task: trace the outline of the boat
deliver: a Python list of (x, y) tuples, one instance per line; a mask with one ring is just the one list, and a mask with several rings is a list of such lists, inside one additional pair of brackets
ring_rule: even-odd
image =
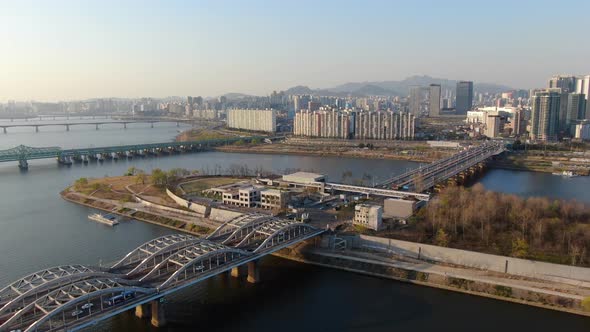
[(579, 176), (572, 171), (568, 171), (564, 170), (563, 172), (555, 172), (551, 174), (556, 175), (570, 178)]
[(89, 219), (95, 221), (111, 226), (115, 226), (115, 225), (119, 224), (119, 222), (115, 216), (111, 214), (103, 215), (99, 213), (95, 213), (88, 216)]

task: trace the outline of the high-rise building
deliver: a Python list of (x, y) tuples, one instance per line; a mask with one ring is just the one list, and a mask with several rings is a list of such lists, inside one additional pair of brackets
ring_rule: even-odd
[(243, 129), (255, 131), (274, 132), (276, 131), (276, 111), (274, 110), (241, 109), (233, 109), (227, 111), (227, 123), (229, 128)]
[(468, 111), (472, 108), (473, 102), (473, 81), (461, 81), (457, 83), (456, 90), (456, 114), (462, 115), (466, 115)]
[(485, 131), (485, 135), (490, 138), (494, 138), (499, 136), (500, 130), (501, 119), (499, 115), (487, 115), (486, 127)]
[(568, 93), (567, 98), (566, 117), (565, 122), (566, 130), (571, 132), (571, 126), (578, 120), (585, 119), (587, 115), (586, 112), (586, 106), (585, 95), (577, 93)]
[(531, 138), (535, 140), (555, 140), (558, 131), (560, 107), (561, 93), (554, 91), (543, 91), (541, 92), (536, 92), (534, 96), (531, 99)]
[(560, 88), (564, 93), (574, 92), (576, 87), (576, 82), (577, 80), (575, 76), (567, 75), (556, 75), (549, 79), (548, 86), (550, 88)]
[(431, 84), (429, 87), (429, 116), (432, 117), (437, 117), (440, 115), (441, 105), (441, 86), (438, 84)]
[(419, 86), (413, 86), (411, 87), (410, 88), (410, 92), (409, 101), (410, 113), (414, 115), (415, 116), (419, 116), (420, 114), (421, 109), (422, 93), (422, 88)]
[(576, 80), (576, 93), (583, 94), (585, 98), (586, 109), (585, 112), (585, 118), (590, 118), (590, 103), (588, 99), (589, 99), (590, 93), (590, 75), (587, 75), (582, 77), (578, 77)]
[(372, 139), (390, 140), (399, 139), (412, 139), (414, 136), (415, 120), (413, 115), (404, 112), (398, 113), (387, 111), (342, 111), (334, 109), (322, 109), (318, 111), (304, 110), (296, 113), (294, 120), (294, 134), (298, 136), (341, 138)]

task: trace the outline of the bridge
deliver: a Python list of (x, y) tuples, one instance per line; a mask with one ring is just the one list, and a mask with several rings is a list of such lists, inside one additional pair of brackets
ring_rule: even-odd
[(63, 149), (59, 147), (44, 147), (38, 148), (25, 146), (23, 145), (6, 150), (0, 150), (0, 162), (19, 162), (19, 167), (23, 169), (28, 168), (28, 160), (39, 159), (56, 158), (59, 163), (68, 165), (77, 162), (87, 163), (90, 159), (100, 161), (106, 159), (131, 158), (135, 156), (142, 156), (206, 150), (212, 147), (231, 144), (238, 141), (251, 142), (256, 139), (261, 141), (269, 137), (263, 136), (251, 136), (249, 137), (235, 137), (220, 139), (176, 142), (153, 143), (129, 145), (84, 148), (70, 149)]
[(506, 150), (503, 142), (493, 141), (488, 141), (478, 146), (466, 149), (450, 157), (436, 161), (424, 167), (420, 167), (407, 172), (377, 184), (375, 188), (384, 188), (401, 189), (416, 192), (422, 192), (434, 187), (438, 184), (443, 183), (453, 177), (474, 167), (492, 157), (500, 154)]
[(79, 122), (53, 123), (41, 123), (19, 124), (0, 124), (0, 128), (2, 128), (4, 134), (8, 134), (8, 128), (17, 128), (30, 127), (35, 128), (35, 132), (39, 132), (41, 127), (53, 127), (58, 126), (65, 127), (66, 131), (70, 131), (70, 127), (75, 126), (90, 126), (94, 125), (97, 131), (101, 126), (110, 125), (122, 125), (122, 128), (127, 129), (127, 124), (142, 123), (146, 123), (151, 125), (151, 128), (153, 128), (155, 123), (174, 123), (178, 126), (182, 123), (192, 123), (192, 120), (185, 120), (179, 119), (175, 120), (159, 119), (160, 120), (152, 119), (149, 120), (127, 120), (121, 121)]
[(247, 282), (254, 283), (259, 282), (258, 260), (263, 257), (316, 236), (324, 232), (307, 224), (266, 216), (253, 214), (236, 218), (223, 224), (206, 238), (199, 238), (184, 234), (173, 234), (150, 240), (130, 252), (110, 267), (106, 268), (81, 265), (66, 265), (45, 269), (24, 277), (0, 289), (0, 331), (73, 331), (95, 324), (100, 321), (133, 309), (139, 318), (152, 316), (152, 324), (157, 327), (165, 325), (164, 299), (168, 295), (212, 277), (231, 272), (232, 277), (239, 277), (243, 266), (247, 266)]

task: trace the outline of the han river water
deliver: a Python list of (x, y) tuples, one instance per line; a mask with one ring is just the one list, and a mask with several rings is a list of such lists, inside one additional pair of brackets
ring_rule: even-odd
[[(252, 285), (243, 280), (213, 278), (167, 299), (168, 328), (154, 329), (147, 320), (140, 320), (130, 313), (123, 314), (92, 327), (88, 331), (283, 331), (513, 331), (588, 331), (590, 324), (588, 318), (505, 302), (296, 263), (269, 256), (261, 264), (262, 283)], [(21, 172), (14, 163), (0, 164), (0, 288), (20, 277), (44, 268), (63, 264), (78, 263), (95, 265), (115, 260), (145, 241), (174, 231), (138, 221), (124, 222), (113, 229), (87, 220), (90, 209), (61, 200), (58, 192), (78, 178), (122, 175), (131, 165), (146, 170), (161, 168), (213, 169), (218, 165), (225, 168), (233, 164), (245, 164), (249, 167), (281, 172), (287, 169), (311, 170), (327, 174), (332, 181), (340, 181), (343, 172), (349, 171), (358, 179), (370, 172), (377, 181), (420, 165), (413, 162), (274, 155), (260, 155), (208, 152), (162, 157), (152, 157), (65, 166), (58, 166), (54, 160), (29, 161), (29, 171)], [(171, 141), (186, 126), (161, 123), (150, 129), (148, 124), (134, 124), (124, 131), (120, 125), (108, 125), (96, 131), (93, 126), (75, 126), (67, 133), (63, 127), (43, 127), (38, 134), (31, 128), (9, 129), (8, 134), (0, 134), (0, 149), (11, 148), (21, 144), (35, 147), (56, 146), (67, 148)], [(489, 170), (480, 181), (488, 189), (528, 196), (534, 195), (568, 199), (575, 197), (590, 203), (590, 177), (566, 179), (548, 174), (494, 170)]]

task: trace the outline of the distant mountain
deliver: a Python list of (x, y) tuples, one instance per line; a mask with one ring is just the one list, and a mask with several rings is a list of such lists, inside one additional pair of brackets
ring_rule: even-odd
[(227, 93), (222, 96), (226, 97), (229, 100), (237, 100), (249, 97), (253, 97), (250, 95), (239, 93)]
[[(410, 86), (421, 86), (425, 87), (431, 84), (440, 84), (443, 89), (455, 90), (458, 81), (439, 78), (434, 78), (426, 75), (420, 76), (412, 76), (400, 81), (359, 82), (350, 82), (331, 88), (313, 90), (306, 86), (297, 86), (284, 91), (288, 94), (305, 94), (335, 96), (344, 96), (348, 95), (355, 96), (408, 96)], [(513, 90), (513, 88), (503, 85), (488, 83), (480, 83), (474, 82), (474, 90), (483, 93), (498, 93)]]
[(312, 94), (316, 94), (321, 90), (313, 90), (306, 86), (299, 85), (285, 90), (285, 94), (289, 95), (293, 95)]

